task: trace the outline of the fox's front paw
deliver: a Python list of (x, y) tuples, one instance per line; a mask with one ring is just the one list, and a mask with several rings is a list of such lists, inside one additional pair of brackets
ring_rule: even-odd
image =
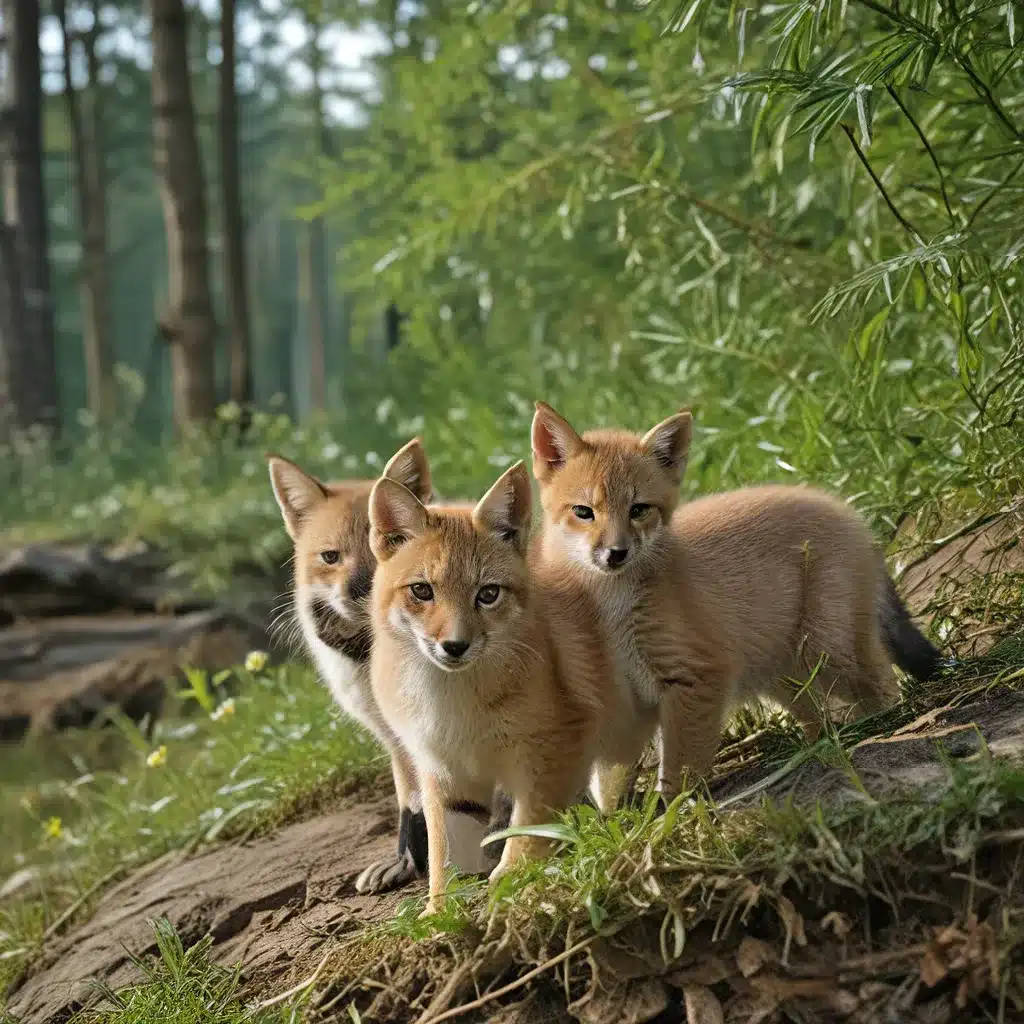
[(433, 896), (428, 899), (426, 906), (419, 916), (420, 920), (442, 913), (444, 910), (444, 895), (439, 896)]
[(406, 885), (415, 879), (418, 873), (411, 854), (407, 851), (401, 854), (392, 854), (369, 865), (358, 877), (355, 883), (356, 891), (362, 894), (371, 894), (382, 893)]
[(492, 886), (496, 884), (498, 880), (508, 873), (511, 866), (503, 856), (496, 866), (490, 873), (488, 877), (488, 885)]

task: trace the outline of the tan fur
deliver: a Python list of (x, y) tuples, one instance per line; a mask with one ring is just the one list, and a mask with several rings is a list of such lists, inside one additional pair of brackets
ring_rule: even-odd
[[(856, 512), (832, 496), (807, 487), (755, 487), (705, 497), (676, 508), (690, 441), (691, 419), (684, 411), (640, 437), (620, 431), (592, 431), (580, 436), (551, 408), (539, 402), (533, 429), (534, 472), (540, 482), (544, 521), (541, 557), (547, 566), (588, 589), (603, 612), (603, 627), (613, 640), (620, 695), (633, 699), (637, 717), (625, 727), (651, 736), (654, 708), (660, 725), (660, 788), (668, 795), (677, 789), (683, 767), (701, 776), (711, 767), (725, 717), (739, 703), (764, 696), (792, 708), (810, 738), (817, 736), (821, 718), (809, 693), (795, 703), (783, 679), (807, 680), (823, 656), (813, 687), (819, 701), (837, 700), (862, 712), (879, 709), (895, 696), (893, 673), (881, 639), (878, 604), (885, 582), (884, 564), (865, 523)], [(600, 803), (607, 810), (622, 788), (605, 769)], [(602, 556), (610, 545), (629, 552), (621, 567), (609, 571)], [(593, 519), (579, 520), (573, 507), (593, 509)]]
[[(324, 680), (341, 709), (374, 734), (390, 754), (399, 812), (415, 802), (416, 784), (412, 762), (383, 717), (371, 692), (368, 662), (357, 664), (340, 652), (348, 642), (369, 644), (371, 626), (369, 595), (376, 564), (369, 542), (368, 500), (375, 481), (367, 480), (323, 483), (280, 456), (267, 455), (272, 484), (288, 533), (294, 544), (294, 607), (304, 640)], [(426, 501), (431, 497), (431, 475), (418, 437), (402, 448), (385, 467), (384, 474), (411, 487)], [(360, 891), (376, 865), (369, 866), (356, 882)], [(322, 640), (318, 632), (326, 631), (329, 643)], [(318, 623), (316, 603), (321, 609)]]
[[(427, 509), (405, 489), (384, 479), (376, 485), (370, 499), (371, 543), (379, 561), (373, 592), (375, 642), (371, 670), (374, 693), (384, 715), (416, 763), (429, 835), (430, 914), (441, 907), (444, 895), (445, 831), (440, 826), (445, 808), (464, 800), (487, 804), (498, 785), (513, 799), (512, 825), (541, 824), (574, 800), (583, 789), (599, 745), (600, 722), (609, 701), (610, 665), (599, 637), (597, 611), (583, 590), (558, 573), (531, 573), (526, 557), (530, 511), (530, 481), (521, 462), (499, 479), (472, 512)], [(548, 842), (518, 836), (508, 840), (492, 881), (521, 856), (543, 853)], [(445, 642), (470, 645), (456, 661), (444, 651)], [(497, 600), (489, 605), (480, 603), (492, 585), (499, 588)]]

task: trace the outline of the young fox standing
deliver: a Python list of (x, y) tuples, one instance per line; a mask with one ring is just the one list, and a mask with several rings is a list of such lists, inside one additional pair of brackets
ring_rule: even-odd
[[(801, 486), (764, 486), (711, 495), (676, 508), (690, 445), (692, 422), (689, 412), (677, 413), (641, 436), (618, 430), (594, 430), (581, 436), (549, 406), (538, 401), (532, 428), (533, 472), (540, 483), (544, 520), (540, 558), (587, 588), (601, 609), (603, 625), (614, 647), (619, 694), (632, 705), (637, 728), (651, 736), (654, 709), (660, 724), (659, 789), (668, 795), (678, 788), (683, 767), (701, 776), (711, 767), (725, 717), (736, 704), (762, 696), (790, 706), (810, 739), (821, 729), (818, 708), (808, 692), (794, 698), (785, 680), (813, 678), (819, 700), (834, 698), (864, 713), (881, 708), (897, 696), (891, 661), (921, 679), (936, 673), (941, 655), (912, 624), (865, 523), (853, 509), (828, 494)], [(594, 775), (595, 797), (604, 810), (613, 807), (623, 780), (606, 765)]]
[[(599, 739), (600, 722), (609, 699), (612, 669), (599, 633), (596, 609), (584, 593), (557, 574), (530, 573), (526, 557), (531, 508), (530, 479), (522, 463), (515, 464), (494, 484), (472, 512), (428, 509), (411, 490), (385, 477), (377, 482), (370, 497), (371, 545), (378, 560), (372, 595), (375, 638), (371, 669), (373, 692), (386, 721), (415, 762), (428, 829), (430, 914), (440, 908), (445, 890), (445, 809), (485, 810), (497, 785), (513, 800), (512, 825), (540, 824), (573, 801), (585, 787)], [(543, 839), (510, 837), (491, 879), (500, 876), (516, 858), (547, 848)]]
[[(397, 852), (370, 865), (358, 877), (355, 888), (360, 892), (381, 892), (405, 884), (427, 869), (426, 827), (410, 759), (382, 717), (371, 692), (369, 671), (372, 631), (368, 604), (376, 563), (369, 545), (368, 499), (375, 481), (361, 480), (324, 484), (280, 456), (268, 456), (270, 478), (288, 533), (294, 544), (294, 611), (304, 641), (334, 699), (346, 713), (372, 732), (390, 753), (400, 817)], [(393, 456), (384, 469), (384, 475), (402, 484), (424, 501), (430, 501), (432, 488), (428, 464), (419, 439), (414, 439)], [(474, 869), (479, 859), (478, 848), (468, 862)]]

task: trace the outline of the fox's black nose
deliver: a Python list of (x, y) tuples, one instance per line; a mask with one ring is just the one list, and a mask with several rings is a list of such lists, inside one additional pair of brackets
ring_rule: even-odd
[(611, 568), (616, 568), (622, 565), (625, 561), (629, 553), (628, 549), (617, 549), (613, 548), (607, 550), (606, 557), (606, 564)]
[(446, 654), (454, 658), (460, 658), (469, 648), (469, 642), (459, 640), (455, 641), (443, 641), (441, 645)]

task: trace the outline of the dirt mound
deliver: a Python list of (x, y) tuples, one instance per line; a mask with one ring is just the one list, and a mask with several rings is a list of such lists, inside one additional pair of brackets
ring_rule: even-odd
[(948, 776), (950, 763), (983, 754), (1008, 759), (1024, 760), (1024, 692), (1001, 691), (981, 701), (937, 708), (897, 730), (892, 736), (867, 738), (851, 750), (847, 764), (831, 765), (813, 759), (773, 780), (772, 769), (760, 764), (730, 774), (712, 784), (711, 792), (717, 802), (739, 805), (754, 803), (766, 797), (779, 801), (790, 799), (804, 805), (819, 801), (833, 805), (845, 799), (888, 798), (900, 793), (928, 793), (941, 786)]
[[(1013, 881), (1014, 862), (1024, 854), (1024, 831), (1011, 829), (995, 833), (997, 858), (949, 876), (935, 899), (935, 868), (908, 857), (879, 884), (869, 876), (826, 893), (820, 880), (808, 890), (775, 873), (735, 880), (724, 904), (720, 880), (695, 874), (680, 923), (662, 906), (643, 909), (600, 938), (588, 926), (545, 929), (543, 942), (510, 929), (494, 937), (474, 930), (416, 945), (398, 942), (357, 959), (335, 942), (339, 935), (393, 915), (400, 899), (423, 890), (422, 885), (385, 897), (361, 897), (352, 888), (359, 870), (394, 844), (391, 795), (354, 798), (328, 817), (289, 826), (273, 836), (214, 850), (187, 860), (166, 858), (106, 893), (90, 920), (50, 946), (11, 1000), (9, 1010), (24, 1024), (63, 1022), (90, 997), (89, 978), (100, 977), (117, 987), (136, 979), (125, 950), (140, 954), (156, 948), (147, 920), (166, 915), (187, 944), (211, 933), (216, 961), (241, 964), (249, 992), (281, 993), (329, 961), (316, 998), (321, 1007), (334, 1000), (340, 1020), (349, 999), (356, 999), (364, 1021), (497, 1021), (525, 1024), (573, 1020), (589, 1024), (687, 1020), (710, 1021), (754, 1020), (957, 1021), (957, 1000), (989, 991), (998, 958), (990, 896)], [(1024, 758), (1024, 694), (1003, 691), (975, 703), (930, 711), (889, 738), (861, 742), (843, 767), (810, 762), (772, 782), (763, 769), (747, 769), (716, 784), (718, 798), (746, 804), (764, 795), (825, 803), (905, 792), (912, 802), (939, 791), (952, 763), (984, 755)], [(651, 863), (651, 879), (660, 892), (679, 884), (678, 868)], [(796, 1017), (779, 1016), (783, 1006), (795, 1009)]]
[(1017, 502), (1003, 510), (978, 516), (938, 537), (923, 539), (916, 534), (916, 524), (910, 518), (901, 526), (896, 539), (901, 551), (895, 561), (899, 590), (915, 615), (937, 623), (945, 644), (954, 648), (961, 657), (983, 654), (1002, 635), (1022, 625), (1021, 591), (1024, 586), (1024, 502)]
[(249, 649), (269, 647), (265, 626), (273, 585), (263, 581), (264, 599), (248, 608), (227, 608), (189, 593), (162, 564), (159, 555), (145, 547), (101, 549), (95, 546), (28, 546), (0, 557), (0, 676), (0, 740), (12, 740), (34, 730), (71, 728), (87, 724), (105, 705), (115, 704), (136, 720), (160, 713), (166, 683), (184, 663), (215, 671), (240, 663)]
[(271, 837), (220, 847), (192, 858), (165, 857), (106, 892), (89, 921), (52, 944), (11, 999), (7, 1010), (24, 1024), (54, 1024), (65, 1021), (93, 997), (91, 978), (101, 978), (116, 987), (138, 980), (125, 949), (137, 954), (156, 951), (150, 919), (167, 916), (188, 946), (210, 932), (214, 939), (214, 958), (225, 964), (243, 963), (246, 978), (258, 977), (261, 990), (288, 976), (294, 961), (304, 962), (329, 940), (364, 923), (393, 916), (398, 902), (416, 889), (385, 896), (356, 895), (353, 882), (364, 865), (391, 852), (394, 844), (394, 804), (391, 795), (362, 795), (327, 816), (286, 827)]

